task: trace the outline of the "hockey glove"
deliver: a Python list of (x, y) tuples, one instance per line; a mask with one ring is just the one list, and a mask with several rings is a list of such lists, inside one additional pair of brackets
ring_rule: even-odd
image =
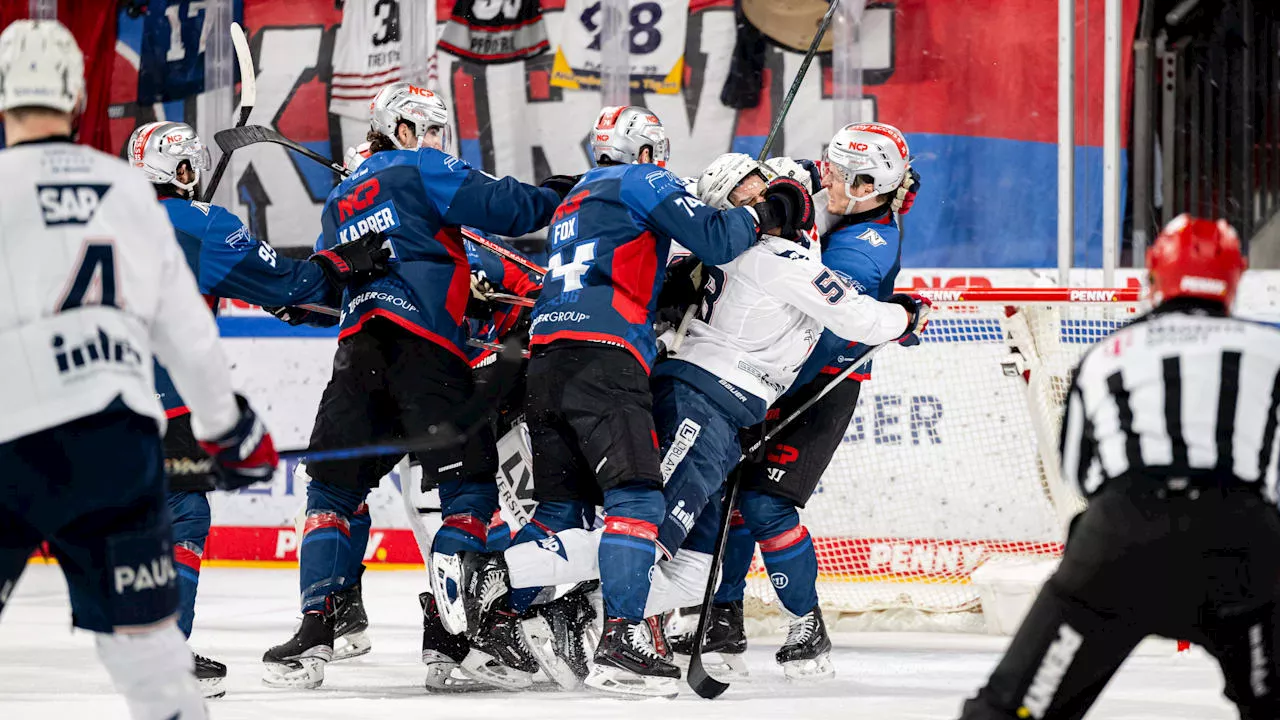
[(278, 319), (287, 323), (292, 326), (306, 325), (314, 327), (332, 327), (338, 324), (340, 317), (293, 306), (284, 306), (280, 307), (264, 307), (263, 309)]
[(788, 177), (779, 177), (772, 181), (766, 189), (764, 202), (753, 206), (759, 220), (758, 230), (762, 234), (772, 234), (787, 239), (796, 239), (800, 232), (812, 228), (814, 223), (814, 209), (812, 197), (800, 182)]
[(581, 179), (582, 175), (571, 176), (569, 175), (553, 175), (539, 182), (539, 187), (550, 189), (557, 193), (562, 200), (566, 197)]
[(490, 319), (494, 311), (494, 306), (488, 297), (495, 289), (483, 271), (472, 271), (470, 275), (470, 294), (465, 312), (467, 317), (483, 320)]
[(910, 347), (920, 344), (920, 335), (926, 329), (929, 315), (932, 307), (931, 301), (926, 297), (914, 294), (896, 293), (886, 299), (886, 302), (902, 305), (907, 311), (909, 316), (909, 322), (905, 333), (895, 340), (902, 345)]
[(815, 193), (822, 188), (822, 171), (818, 164), (811, 160), (805, 159), (798, 159), (795, 161), (809, 173), (811, 182), (811, 187), (814, 188)]
[(387, 238), (381, 233), (372, 232), (359, 238), (313, 254), (309, 259), (320, 266), (331, 283), (337, 286), (344, 286), (353, 282), (364, 282), (386, 274), (386, 261), (391, 255), (390, 249), (384, 246)]
[(244, 396), (237, 393), (236, 400), (240, 410), (240, 418), (230, 430), (218, 438), (198, 441), (202, 449), (213, 458), (218, 476), (215, 483), (218, 490), (235, 490), (259, 482), (270, 480), (280, 460), (270, 434), (252, 409)]
[(899, 187), (891, 204), (892, 211), (901, 215), (908, 214), (915, 200), (920, 184), (920, 174), (913, 168), (908, 166), (907, 173)]

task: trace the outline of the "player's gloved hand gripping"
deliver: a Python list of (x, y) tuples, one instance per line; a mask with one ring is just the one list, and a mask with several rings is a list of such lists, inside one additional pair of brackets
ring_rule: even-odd
[(764, 193), (764, 201), (753, 206), (759, 221), (758, 230), (763, 234), (772, 234), (787, 239), (794, 239), (803, 231), (810, 229), (814, 226), (814, 209), (811, 195), (800, 182), (788, 177), (779, 177), (770, 182)]
[(321, 267), (329, 281), (335, 285), (343, 286), (354, 281), (366, 281), (386, 273), (386, 261), (391, 255), (390, 249), (384, 246), (387, 238), (381, 233), (373, 232), (359, 238), (313, 254), (308, 259)]
[(237, 393), (236, 398), (240, 411), (240, 417), (230, 430), (217, 438), (198, 441), (202, 449), (213, 458), (217, 472), (215, 487), (220, 490), (235, 490), (258, 482), (270, 480), (280, 460), (271, 436), (244, 396)]
[(926, 297), (914, 294), (897, 293), (887, 298), (886, 302), (902, 305), (907, 310), (909, 318), (908, 326), (905, 333), (895, 340), (903, 346), (912, 346), (919, 345), (921, 341), (919, 336), (926, 328), (932, 305), (931, 301)]
[(895, 194), (895, 198), (890, 205), (893, 212), (904, 215), (909, 212), (916, 198), (920, 184), (921, 177), (915, 169), (908, 165), (907, 173)]
[(539, 183), (539, 187), (550, 189), (557, 193), (560, 197), (563, 200), (577, 184), (581, 179), (583, 175), (553, 175), (546, 178)]
[(339, 317), (335, 315), (330, 315), (295, 306), (278, 306), (274, 307), (264, 307), (263, 310), (292, 326), (305, 325), (324, 328), (336, 326), (339, 322)]

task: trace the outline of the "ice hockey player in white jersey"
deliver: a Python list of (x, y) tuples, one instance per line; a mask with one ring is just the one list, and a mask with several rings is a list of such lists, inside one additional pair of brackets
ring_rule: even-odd
[(57, 22), (20, 20), (0, 33), (0, 105), (9, 148), (0, 152), (0, 177), (9, 199), (0, 207), (0, 294), (5, 310), (0, 320), (0, 520), (0, 612), (33, 551), (46, 540), (67, 579), (74, 626), (93, 632), (100, 658), (136, 720), (197, 720), (207, 717), (193, 671), (192, 654), (176, 624), (178, 589), (170, 522), (167, 515), (161, 434), (166, 418), (154, 387), (152, 353), (167, 367), (193, 413), (196, 438), (219, 466), (218, 487), (230, 490), (270, 478), (279, 460), (270, 436), (243, 397), (235, 396), (215, 325), (151, 186), (124, 161), (72, 142), (73, 120), (84, 106), (83, 56), (70, 32)]
[(401, 3), (384, 0), (344, 0), (340, 3), (342, 10), (342, 20), (335, 37), (332, 61), (333, 72), (330, 90), (329, 112), (339, 117), (343, 143), (356, 145), (363, 141), (369, 129), (370, 104), (382, 88), (401, 79), (401, 43), (403, 36)]

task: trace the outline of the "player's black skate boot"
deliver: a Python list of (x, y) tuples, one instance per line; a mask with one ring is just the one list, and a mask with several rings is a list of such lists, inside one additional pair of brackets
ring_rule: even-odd
[(310, 689), (319, 687), (323, 682), (325, 664), (332, 659), (334, 639), (334, 620), (331, 610), (321, 613), (305, 613), (296, 634), (288, 641), (268, 650), (263, 657), (265, 668), (263, 680), (268, 686), (277, 687)]
[(676, 697), (679, 691), (680, 669), (663, 658), (655, 648), (650, 624), (646, 621), (636, 622), (621, 618), (607, 618), (603, 635), (594, 655), (594, 662), (585, 683), (589, 687), (612, 694), (652, 697)]
[[(741, 678), (749, 676), (745, 656), (747, 640), (745, 633), (742, 601), (728, 603), (714, 603), (711, 609), (709, 622), (702, 648), (705, 665), (712, 670), (723, 669), (715, 675), (724, 674)], [(685, 665), (692, 651), (696, 627), (687, 633), (672, 638), (670, 643), (678, 664)], [(712, 654), (719, 657), (706, 657)]]
[(225, 695), (224, 681), (227, 673), (226, 666), (221, 663), (197, 654), (193, 653), (195, 675), (200, 687), (202, 695), (205, 699), (219, 698)]
[(488, 685), (479, 682), (461, 672), (459, 665), (468, 653), (470, 645), (464, 636), (451, 634), (444, 628), (434, 596), (427, 591), (418, 595), (423, 612), (422, 662), (428, 668), (425, 683), (427, 690), (435, 692), (462, 692), (489, 689)]
[(533, 674), (539, 669), (537, 662), (526, 642), (520, 627), (520, 618), (508, 608), (509, 590), (506, 565), (502, 555), (498, 554), (488, 559), (470, 582), (467, 595), (470, 650), (461, 664), (462, 671), (477, 680), (505, 690), (521, 690), (531, 687)]
[(782, 666), (785, 676), (791, 680), (805, 680), (826, 679), (834, 676), (835, 672), (829, 657), (832, 645), (826, 630), (820, 607), (815, 606), (810, 612), (802, 616), (791, 619), (786, 640), (775, 656), (778, 663)]
[(368, 619), (364, 608), (362, 596), (362, 583), (358, 583), (333, 595), (334, 611), (334, 633), (337, 644), (334, 648), (333, 662), (361, 656), (371, 652), (371, 640), (368, 635)]
[(537, 607), (533, 615), (520, 621), (525, 640), (543, 672), (564, 690), (576, 690), (588, 674), (589, 648), (594, 648), (600, 637), (595, 609), (590, 596), (600, 586), (597, 580), (579, 585), (563, 596), (551, 602)]

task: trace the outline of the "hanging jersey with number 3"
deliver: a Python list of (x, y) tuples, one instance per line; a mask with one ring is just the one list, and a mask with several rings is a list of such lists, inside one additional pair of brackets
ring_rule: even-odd
[(0, 317), (0, 443), (98, 413), (117, 401), (163, 426), (165, 416), (155, 396), (152, 356), (158, 357), (170, 367), (202, 424), (216, 432), (233, 424), (238, 415), (216, 327), (177, 244), (168, 217), (156, 201), (154, 188), (127, 162), (66, 140), (22, 144), (0, 152), (0, 178), (8, 194), (0, 209), (0, 300), (5, 310)]
[(545, 52), (549, 46), (539, 0), (457, 0), (439, 42), (439, 49), (472, 61), (489, 64), (505, 63), (530, 58)]
[(381, 88), (401, 79), (401, 39), (403, 35), (401, 5), (404, 0), (344, 0), (343, 17), (335, 38), (329, 112), (365, 121), (370, 120), (370, 104)]
[(533, 311), (531, 347), (544, 346), (558, 340), (586, 340), (626, 348), (648, 371), (657, 355), (653, 326), (670, 248), (674, 238), (707, 264), (721, 264), (739, 255), (757, 239), (756, 217), (748, 207), (715, 212), (687, 192), (683, 181), (653, 163), (598, 167), (587, 172), (556, 210), (548, 230), (549, 248), (548, 273)]
[[(631, 88), (661, 94), (679, 93), (683, 76), (683, 54), (685, 47), (689, 0), (631, 0), (627, 31), (630, 71)], [(561, 22), (561, 36), (552, 66), (551, 85), (571, 89), (591, 89), (600, 87), (602, 60), (601, 42), (603, 15), (601, 0), (566, 0)]]

